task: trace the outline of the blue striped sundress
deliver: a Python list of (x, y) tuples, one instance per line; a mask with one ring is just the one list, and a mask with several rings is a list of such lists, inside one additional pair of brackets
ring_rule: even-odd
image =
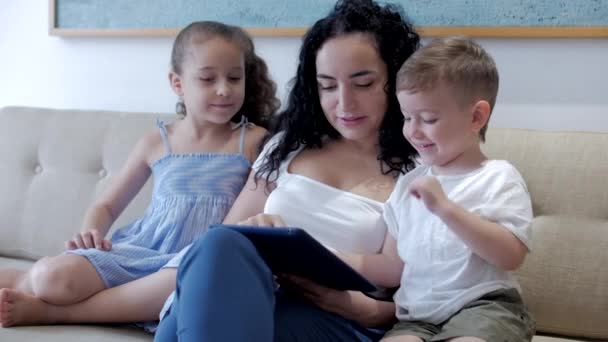
[(153, 197), (149, 206), (141, 218), (115, 232), (112, 237), (112, 249), (108, 251), (93, 249), (78, 249), (67, 252), (86, 257), (96, 269), (108, 289), (156, 272), (163, 267), (177, 267), (183, 253), (177, 254), (208, 229), (210, 224), (221, 223), (246, 181), (251, 164), (243, 154), (244, 135), (248, 124), (244, 116), (239, 125), (241, 131), (239, 149), (239, 153), (228, 154), (216, 153), (189, 153), (183, 154), (173, 153), (169, 144), (165, 123), (157, 121), (167, 154), (153, 163), (151, 168), (154, 179)]

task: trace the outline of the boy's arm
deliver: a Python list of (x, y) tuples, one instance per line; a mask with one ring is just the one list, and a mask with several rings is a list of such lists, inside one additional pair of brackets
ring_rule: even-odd
[(436, 215), (478, 255), (490, 263), (507, 270), (515, 270), (521, 265), (528, 251), (524, 243), (503, 225), (488, 220), (463, 208), (449, 199), (443, 191), (438, 181), (433, 177), (424, 176), (411, 183), (409, 190), (412, 195), (423, 201), (428, 210)]
[(435, 214), (440, 217), (445, 224), (456, 234), (478, 255), (490, 263), (506, 270), (516, 270), (523, 262), (528, 250), (524, 243), (505, 227), (497, 223), (485, 219), (459, 206), (448, 199), (440, 205)]

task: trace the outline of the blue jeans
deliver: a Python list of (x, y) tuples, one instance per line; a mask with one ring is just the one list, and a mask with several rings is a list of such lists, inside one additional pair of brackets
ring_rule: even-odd
[(176, 298), (167, 316), (161, 321), (155, 336), (155, 342), (184, 341), (210, 342), (221, 341), (248, 341), (263, 342), (280, 341), (333, 342), (337, 341), (370, 342), (379, 340), (385, 331), (364, 328), (356, 323), (320, 309), (304, 301), (279, 291), (275, 291), (276, 286), (272, 273), (251, 242), (241, 234), (228, 229), (215, 228), (203, 235), (192, 247), (183, 259), (178, 271)]

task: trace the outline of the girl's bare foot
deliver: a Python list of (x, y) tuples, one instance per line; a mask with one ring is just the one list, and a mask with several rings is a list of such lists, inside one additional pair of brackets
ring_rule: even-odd
[(11, 268), (4, 269), (0, 269), (0, 289), (5, 288), (16, 288), (19, 281), (22, 276), (26, 273), (25, 271)]
[(4, 288), (6, 289), (0, 289), (0, 326), (7, 327), (22, 325), (26, 325), (47, 324), (51, 323), (49, 313), (51, 305), (33, 296), (29, 295), (17, 290)]

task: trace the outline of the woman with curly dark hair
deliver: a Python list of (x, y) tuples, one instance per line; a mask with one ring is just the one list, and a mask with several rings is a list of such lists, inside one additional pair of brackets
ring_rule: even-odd
[[(382, 271), (388, 263), (401, 265), (394, 241), (389, 244), (383, 217), (383, 205), (394, 187), (397, 175), (413, 168), (415, 151), (401, 133), (403, 121), (395, 93), (395, 77), (400, 66), (419, 46), (419, 37), (395, 5), (380, 5), (372, 0), (340, 0), (328, 16), (316, 22), (303, 38), (298, 68), (286, 106), (272, 129), (276, 134), (268, 141), (253, 167), (248, 182), (225, 219), (226, 223), (279, 227), (289, 226), (302, 228), (379, 287), (390, 288), (399, 286), (400, 274), (388, 274)], [(340, 291), (321, 286), (305, 279), (278, 274), (276, 278), (253, 244), (243, 235), (225, 227), (211, 230), (194, 244), (179, 269), (176, 300), (161, 323), (155, 341), (376, 341), (395, 320), (395, 307), (392, 302), (377, 300), (355, 291)]]

